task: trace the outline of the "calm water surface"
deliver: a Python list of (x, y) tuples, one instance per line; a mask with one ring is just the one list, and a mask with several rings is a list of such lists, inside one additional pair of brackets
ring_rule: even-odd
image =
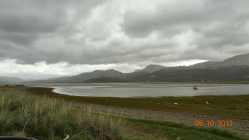
[(53, 91), (60, 94), (64, 94), (76, 96), (81, 96), (104, 97), (166, 97), (173, 96), (175, 97), (184, 96), (188, 96), (211, 95), (238, 95), (249, 94), (249, 85), (217, 85), (213, 84), (207, 85), (198, 85), (198, 90), (193, 90), (192, 85), (190, 84), (173, 84), (161, 85), (152, 84), (146, 85), (146, 84), (141, 86), (141, 84), (129, 86), (125, 86), (125, 84), (120, 86), (120, 84), (109, 84), (111, 85), (105, 84), (107, 85), (76, 85), (78, 86), (72, 85), (47, 85), (42, 87), (54, 87)]

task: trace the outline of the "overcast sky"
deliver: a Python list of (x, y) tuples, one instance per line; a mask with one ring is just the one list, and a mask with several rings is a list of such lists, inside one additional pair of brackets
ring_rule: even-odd
[(249, 0), (0, 0), (0, 75), (5, 76), (15, 76), (23, 78), (44, 78), (68, 75), (73, 75), (98, 69), (102, 70), (111, 69), (115, 69), (124, 72), (130, 72), (136, 69), (141, 69), (147, 65), (152, 64), (157, 64), (167, 66), (188, 65), (209, 60), (223, 60), (232, 56), (249, 52)]

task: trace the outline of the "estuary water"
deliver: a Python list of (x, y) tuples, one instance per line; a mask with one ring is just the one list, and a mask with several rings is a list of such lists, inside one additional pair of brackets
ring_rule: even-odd
[(190, 96), (213, 95), (242, 95), (249, 94), (249, 85), (237, 84), (197, 84), (198, 90), (193, 90), (193, 84), (149, 84), (129, 83), (107, 84), (72, 84), (65, 84), (33, 85), (27, 85), (30, 86), (49, 87), (54, 88), (53, 92), (61, 94), (65, 94), (74, 96), (78, 96), (101, 97), (177, 97)]

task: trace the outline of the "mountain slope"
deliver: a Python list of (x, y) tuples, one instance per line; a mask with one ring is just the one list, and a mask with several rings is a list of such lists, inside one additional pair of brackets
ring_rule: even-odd
[(217, 67), (223, 67), (237, 65), (249, 65), (249, 53), (246, 54), (238, 55), (227, 59), (223, 61), (209, 61), (202, 63), (200, 63), (190, 66), (192, 68), (202, 68)]
[(249, 53), (246, 54), (238, 55), (227, 59), (223, 61), (220, 65), (224, 66), (239, 65), (249, 65)]
[(147, 73), (152, 73), (156, 71), (161, 70), (161, 69), (166, 67), (159, 65), (149, 65), (147, 66), (143, 69), (140, 71), (149, 72)]

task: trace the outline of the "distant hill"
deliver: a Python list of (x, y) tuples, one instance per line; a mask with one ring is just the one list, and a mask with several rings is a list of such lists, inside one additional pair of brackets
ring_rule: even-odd
[(0, 82), (3, 83), (7, 82), (8, 83), (20, 83), (26, 81), (20, 78), (14, 77), (10, 77), (0, 76)]
[(40, 80), (30, 81), (28, 82), (47, 83), (62, 83), (60, 82), (64, 83), (66, 82), (70, 83), (73, 82), (71, 83), (78, 82), (82, 82), (86, 80), (95, 78), (104, 77), (118, 77), (116, 78), (122, 77), (123, 73), (112, 69), (108, 70), (97, 70), (92, 72), (82, 73), (78, 75), (65, 77), (53, 78), (44, 80)]
[(143, 69), (140, 71), (149, 72), (147, 73), (152, 73), (156, 71), (161, 70), (161, 69), (166, 67), (159, 65), (149, 65), (147, 66)]
[(125, 82), (129, 82), (127, 80), (119, 79), (120, 78), (106, 77), (101, 77), (97, 78), (89, 79), (83, 82), (88, 83), (110, 83)]
[(246, 54), (238, 55), (227, 59), (223, 61), (209, 61), (202, 63), (200, 63), (190, 66), (190, 68), (202, 68), (217, 67), (223, 67), (237, 65), (248, 65), (249, 67), (249, 53)]

